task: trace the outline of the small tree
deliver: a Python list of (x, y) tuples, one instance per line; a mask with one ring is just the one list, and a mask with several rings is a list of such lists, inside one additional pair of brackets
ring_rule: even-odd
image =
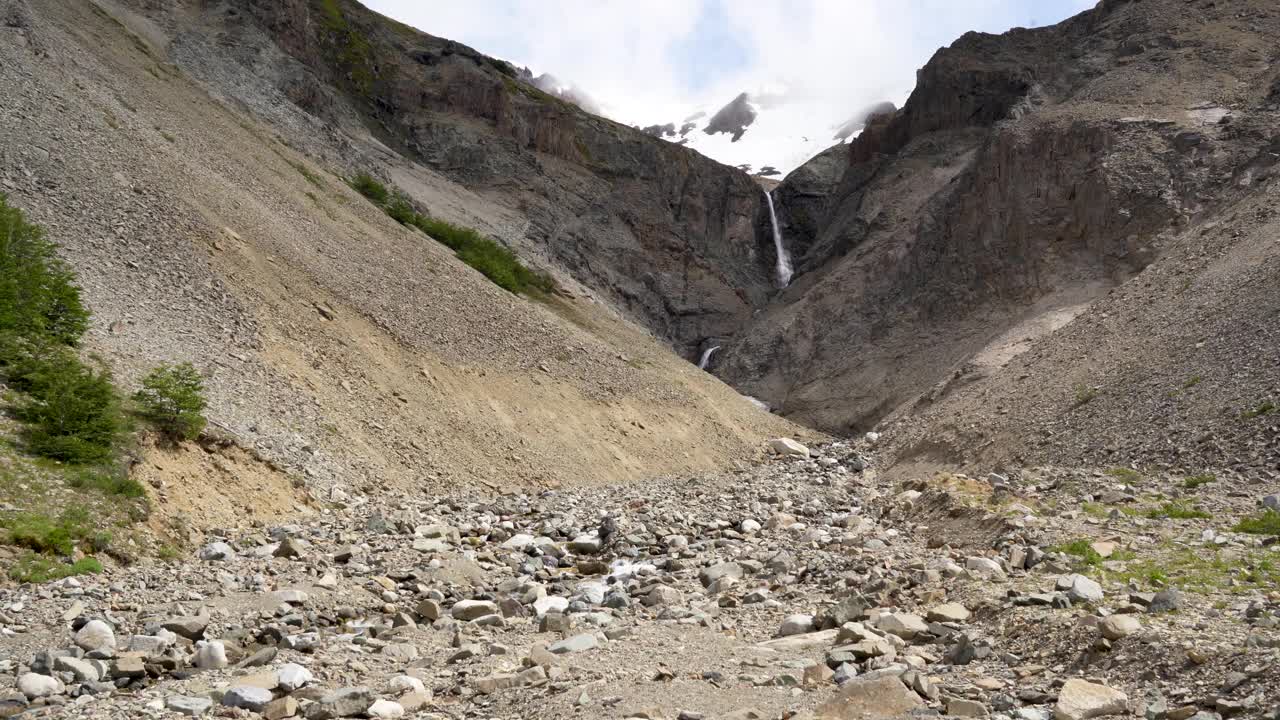
[(202, 380), (197, 370), (189, 362), (176, 365), (163, 364), (152, 370), (142, 381), (143, 387), (133, 397), (139, 405), (141, 414), (152, 423), (173, 442), (195, 439), (206, 425), (206, 418), (202, 415), (206, 405)]

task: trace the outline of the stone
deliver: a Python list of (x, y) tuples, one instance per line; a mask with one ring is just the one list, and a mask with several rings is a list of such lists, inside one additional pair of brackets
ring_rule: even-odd
[(273, 557), (288, 558), (294, 558), (303, 557), (306, 553), (308, 545), (306, 541), (293, 537), (285, 537), (273, 552)]
[(450, 611), (451, 616), (459, 620), (468, 621), (474, 620), (484, 616), (498, 614), (498, 608), (496, 604), (490, 601), (470, 600), (463, 600), (454, 604)]
[(1181, 593), (1176, 589), (1172, 588), (1168, 588), (1156, 593), (1147, 607), (1147, 612), (1152, 613), (1157, 613), (1168, 612), (1180, 609), (1182, 602)]
[(917, 615), (905, 613), (887, 613), (880, 616), (876, 624), (878, 629), (906, 640), (911, 640), (917, 636), (928, 632), (928, 626), (924, 619)]
[(811, 633), (815, 628), (813, 615), (794, 614), (786, 617), (781, 624), (776, 634), (778, 638)]
[(572, 618), (567, 614), (553, 612), (542, 616), (539, 620), (539, 632), (567, 632), (571, 630), (573, 626)]
[(399, 718), (405, 716), (405, 708), (400, 704), (393, 701), (382, 699), (378, 699), (367, 709), (365, 713), (368, 717), (383, 720), (389, 720), (395, 718)]
[(951, 716), (976, 718), (987, 717), (988, 713), (986, 706), (979, 702), (971, 700), (959, 698), (952, 698), (947, 700), (946, 707), (946, 714)]
[(193, 617), (181, 617), (168, 619), (160, 625), (163, 629), (189, 640), (195, 641), (203, 639), (205, 631), (210, 619), (206, 616), (195, 616)]
[(534, 601), (533, 606), (536, 616), (540, 617), (550, 612), (563, 612), (567, 610), (569, 606), (569, 602), (567, 598), (552, 596), (546, 596)]
[(132, 653), (139, 653), (149, 657), (160, 655), (174, 643), (170, 636), (158, 635), (154, 636), (142, 635), (132, 635), (126, 645), (125, 652)]
[(81, 681), (98, 682), (101, 678), (101, 673), (95, 664), (83, 659), (66, 656), (60, 656), (54, 659), (53, 667), (56, 671), (72, 673), (76, 680)]
[(115, 659), (111, 666), (111, 677), (133, 679), (145, 677), (146, 673), (145, 665), (143, 659), (139, 657), (129, 656)]
[(276, 672), (276, 682), (280, 690), (287, 693), (295, 691), (314, 681), (314, 676), (306, 667), (293, 663), (288, 663), (280, 667)]
[(599, 647), (599, 642), (595, 634), (591, 633), (583, 633), (558, 641), (547, 647), (548, 651), (554, 654), (564, 654), (585, 651)]
[(680, 592), (674, 588), (663, 585), (657, 585), (643, 598), (643, 604), (650, 607), (657, 606), (666, 606), (679, 605), (683, 598)]
[(165, 708), (182, 715), (196, 717), (206, 714), (213, 706), (213, 701), (207, 697), (172, 695), (165, 699)]
[(392, 678), (388, 685), (390, 692), (399, 694), (416, 693), (424, 693), (426, 689), (422, 680), (418, 678), (407, 675), (403, 675)]
[(294, 717), (298, 714), (299, 708), (299, 702), (294, 698), (289, 696), (285, 696), (272, 701), (263, 709), (262, 714), (265, 720), (283, 720)]
[(224, 644), (220, 641), (214, 640), (201, 643), (197, 650), (194, 664), (201, 669), (215, 669), (226, 668), (229, 664)]
[(30, 700), (64, 694), (65, 686), (62, 681), (51, 676), (28, 672), (20, 676), (17, 681), (17, 689)]
[(1004, 573), (1003, 569), (999, 563), (989, 558), (974, 556), (966, 558), (965, 565), (966, 569), (978, 575), (986, 577), (1003, 577)]
[(958, 623), (967, 621), (972, 613), (960, 603), (946, 603), (929, 609), (927, 612), (927, 619), (931, 622), (951, 622)]
[(100, 620), (92, 620), (81, 627), (74, 637), (75, 644), (87, 652), (102, 651), (114, 652), (116, 648), (116, 641), (114, 633), (110, 625)]
[(259, 687), (241, 685), (229, 688), (224, 694), (221, 701), (224, 706), (245, 709), (255, 712), (261, 712), (273, 699), (273, 695), (270, 690)]
[(727, 577), (735, 579), (741, 579), (744, 574), (743, 568), (740, 564), (732, 562), (724, 562), (703, 569), (699, 574), (699, 580), (704, 587), (708, 587), (717, 580)]
[(399, 662), (404, 663), (412, 662), (418, 658), (419, 652), (416, 645), (409, 643), (392, 643), (382, 647), (382, 654), (387, 657)]
[(1127, 713), (1128, 696), (1124, 693), (1107, 686), (1093, 683), (1077, 678), (1073, 678), (1066, 681), (1060, 691), (1054, 710), (1054, 720), (1085, 720), (1096, 717)]
[(803, 676), (802, 681), (805, 686), (814, 687), (822, 687), (832, 683), (835, 675), (834, 671), (824, 663), (817, 663), (806, 667), (803, 672)]
[(568, 543), (567, 547), (572, 552), (579, 554), (585, 554), (589, 555), (598, 553), (602, 545), (601, 538), (594, 533), (586, 533), (578, 536)]
[(778, 455), (790, 457), (809, 458), (811, 453), (806, 446), (790, 438), (783, 437), (769, 440), (769, 447)]
[(904, 684), (895, 674), (880, 674), (872, 676), (855, 677), (844, 684), (833, 698), (819, 706), (815, 712), (815, 718), (823, 720), (859, 720), (868, 716), (881, 717), (898, 717), (906, 715), (923, 704), (919, 696)]
[(361, 687), (340, 689), (323, 696), (308, 708), (307, 715), (308, 720), (330, 720), (334, 718), (354, 717), (364, 714), (374, 702), (374, 695), (370, 689)]
[(1073, 602), (1101, 602), (1104, 598), (1104, 593), (1102, 588), (1098, 583), (1087, 577), (1078, 574), (1069, 576), (1067, 585), (1064, 589), (1068, 598)]
[(1109, 640), (1118, 640), (1139, 632), (1142, 628), (1141, 622), (1136, 616), (1125, 614), (1115, 614), (1102, 619), (1099, 624), (1099, 628), (1103, 637)]
[(234, 550), (229, 544), (220, 541), (207, 544), (199, 550), (198, 557), (202, 560), (208, 562), (223, 562), (228, 561), (234, 558), (236, 554)]
[(739, 530), (745, 534), (752, 534), (761, 531), (761, 524), (756, 520), (748, 518), (743, 520), (740, 524)]
[(1280, 512), (1280, 494), (1274, 494), (1270, 495), (1264, 496), (1261, 502), (1263, 508)]
[(439, 619), (443, 613), (441, 605), (438, 601), (431, 599), (420, 601), (415, 609), (415, 613), (420, 617), (428, 621), (434, 621)]

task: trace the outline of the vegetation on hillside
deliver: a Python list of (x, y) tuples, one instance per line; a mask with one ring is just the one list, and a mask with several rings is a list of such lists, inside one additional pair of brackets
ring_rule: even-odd
[(351, 187), (375, 204), (399, 223), (417, 228), (439, 242), (454, 250), (457, 257), (480, 272), (497, 285), (515, 294), (539, 296), (555, 291), (556, 285), (552, 278), (527, 267), (506, 247), (472, 229), (423, 215), (417, 212), (412, 203), (401, 191), (390, 189), (367, 173), (360, 173), (350, 180)]
[(153, 423), (158, 430), (171, 442), (196, 439), (207, 423), (203, 413), (207, 403), (204, 397), (202, 380), (197, 370), (188, 362), (176, 365), (163, 364), (152, 370), (142, 381), (142, 388), (133, 396), (141, 415)]
[(80, 553), (104, 551), (111, 537), (96, 530), (86, 509), (61, 505), (57, 516), (38, 506), (51, 501), (45, 484), (60, 481), (90, 502), (100, 497), (132, 515), (133, 500), (146, 494), (121, 468), (120, 455), (128, 429), (128, 418), (109, 370), (98, 363), (85, 363), (76, 349), (91, 319), (70, 268), (61, 260), (40, 227), (32, 223), (0, 193), (0, 384), (4, 391), (4, 425), (13, 439), (0, 438), (0, 490), (7, 500), (18, 500), (25, 510), (0, 513), (0, 542), (24, 547), (29, 553), (8, 571), (19, 581), (38, 581), (101, 569), (99, 562)]

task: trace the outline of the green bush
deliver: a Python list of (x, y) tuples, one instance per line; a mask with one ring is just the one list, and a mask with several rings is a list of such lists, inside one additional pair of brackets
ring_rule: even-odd
[(202, 413), (206, 407), (203, 384), (199, 373), (189, 362), (176, 365), (163, 364), (152, 370), (142, 381), (142, 388), (134, 396), (142, 416), (149, 420), (172, 442), (195, 439), (204, 428), (207, 422)]
[(130, 498), (140, 498), (146, 495), (145, 490), (141, 484), (130, 478), (122, 469), (111, 467), (79, 468), (68, 476), (68, 484), (72, 487), (78, 489), (92, 488), (109, 495), (114, 495)]
[(83, 558), (71, 564), (64, 563), (33, 553), (29, 553), (19, 559), (9, 570), (9, 577), (20, 583), (42, 583), (77, 575), (102, 573), (103, 568), (100, 562), (91, 556)]
[(82, 508), (73, 507), (65, 509), (57, 519), (38, 513), (22, 512), (0, 519), (0, 526), (4, 531), (3, 539), (5, 544), (23, 547), (38, 553), (66, 556), (72, 554), (76, 547), (93, 536), (93, 530), (89, 523), (89, 513)]
[(1269, 508), (1258, 514), (1242, 519), (1233, 529), (1237, 532), (1251, 534), (1280, 536), (1280, 512)]
[(385, 205), (390, 198), (390, 193), (387, 187), (370, 174), (362, 172), (353, 177), (350, 182), (351, 187), (359, 193), (379, 206)]
[(120, 439), (125, 429), (125, 422), (111, 374), (105, 368), (96, 370), (83, 365), (71, 350), (60, 347), (36, 359), (26, 367), (18, 385), (26, 390), (29, 398), (15, 410), (16, 417), (28, 425), (22, 430), (29, 450), (37, 455), (73, 464), (101, 463), (111, 460), (118, 449)]
[(381, 207), (385, 213), (401, 224), (416, 227), (434, 239), (455, 251), (456, 256), (499, 286), (515, 294), (546, 294), (555, 290), (555, 282), (550, 276), (533, 271), (523, 264), (515, 254), (504, 246), (472, 229), (425, 216), (417, 212), (409, 199), (399, 191), (392, 191), (369, 174), (361, 172), (350, 181), (352, 188)]
[(57, 344), (75, 345), (88, 327), (89, 313), (82, 303), (72, 272), (56, 254), (56, 246), (45, 238), (41, 228), (27, 222), (22, 211), (9, 205), (5, 196), (0, 193), (0, 337), (6, 338), (0, 347), (0, 366), (9, 365), (14, 359), (10, 354), (22, 346), (15, 339), (43, 340)]

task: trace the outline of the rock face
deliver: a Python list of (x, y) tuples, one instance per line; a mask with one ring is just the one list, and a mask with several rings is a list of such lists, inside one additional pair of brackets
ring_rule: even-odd
[[(771, 239), (758, 233), (763, 204), (759, 187), (744, 173), (650, 135), (591, 114), (547, 94), (508, 63), (486, 57), (459, 43), (421, 33), (407, 33), (351, 0), (334, 3), (345, 29), (338, 33), (312, 2), (268, 3), (238, 0), (238, 4), (290, 59), (288, 70), (273, 79), (306, 111), (328, 121), (352, 111), (383, 127), (394, 143), (433, 170), (521, 212), (525, 219), (523, 230), (505, 240), (548, 258), (691, 358), (706, 337), (730, 335), (772, 292), (765, 255)], [(740, 133), (753, 116), (745, 96), (725, 107), (719, 131)], [(342, 44), (352, 32), (367, 42), (367, 69), (353, 79)], [(310, 76), (306, 93), (298, 93), (297, 77)], [(520, 178), (518, 191), (511, 184), (511, 178)]]
[[(1159, 415), (1167, 393), (1154, 389), (1188, 376), (1190, 338), (1162, 331), (1172, 306), (1188, 324), (1208, 317), (1233, 347), (1255, 347), (1251, 338), (1272, 333), (1230, 303), (1242, 293), (1266, 309), (1280, 302), (1272, 290), (1239, 289), (1212, 303), (1212, 313), (1179, 296), (1181, 284), (1163, 283), (1112, 298), (1104, 295), (1158, 261), (1154, 277), (1197, 272), (1194, 249), (1220, 212), (1241, 217), (1262, 211), (1247, 199), (1260, 171), (1257, 147), (1271, 143), (1277, 125), (1268, 96), (1276, 71), (1240, 62), (1237, 47), (1265, 47), (1279, 30), (1274, 16), (1227, 36), (1204, 31), (1205, 23), (1227, 22), (1233, 11), (1218, 3), (1187, 17), (1175, 0), (1141, 3), (1108, 2), (1057, 25), (996, 35), (969, 33), (938, 53), (921, 69), (914, 92), (901, 110), (875, 117), (851, 144), (830, 149), (787, 177), (775, 192), (778, 216), (798, 273), (792, 286), (725, 344), (715, 373), (785, 416), (835, 432), (859, 431), (907, 412), (931, 411), (892, 440), (901, 453), (964, 458), (978, 454), (965, 432), (1008, 439), (982, 451), (996, 461), (1019, 451), (1074, 461), (1117, 447), (1141, 462), (1158, 453), (1185, 463), (1192, 451), (1202, 464), (1268, 457), (1260, 427), (1216, 433), (1228, 447), (1195, 446), (1215, 422), (1213, 402), (1193, 397), (1174, 423), (1180, 441), (1170, 443), (1163, 429), (1107, 421), (1140, 403), (1144, 414)], [(1048, 330), (1069, 322), (1088, 300), (1107, 301), (1106, 315), (1144, 338), (1142, 352), (1103, 349), (1112, 327), (1095, 317), (1073, 323), (1070, 339), (1054, 334), (1045, 351), (1031, 350)], [(1065, 433), (1058, 424), (1075, 403), (1076, 385), (1096, 383), (1104, 376), (1115, 400), (1078, 405)], [(1249, 236), (1254, 222), (1239, 219), (1235, 254), (1221, 266), (1243, 265), (1266, 244)], [(1247, 380), (1259, 398), (1274, 388), (1275, 374), (1267, 371)], [(1224, 74), (1240, 84), (1230, 98), (1209, 101)], [(1177, 91), (1152, 80), (1177, 66)], [(1270, 267), (1254, 279), (1274, 290), (1276, 274)], [(1087, 372), (1073, 348), (1094, 347)], [(1133, 357), (1148, 357), (1140, 373), (1128, 374)], [(1205, 368), (1230, 361), (1218, 354)], [(1135, 36), (1151, 39), (1135, 52)], [(1072, 442), (1076, 431), (1090, 442)]]
[(1105, 686), (1074, 678), (1067, 681), (1062, 687), (1054, 712), (1054, 720), (1086, 720), (1096, 717), (1126, 713), (1128, 699), (1125, 693)]

